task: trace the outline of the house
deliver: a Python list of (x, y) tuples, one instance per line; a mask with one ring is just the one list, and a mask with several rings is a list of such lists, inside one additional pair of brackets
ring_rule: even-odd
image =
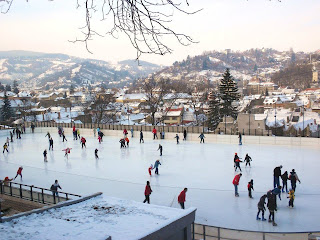
[(140, 94), (125, 94), (120, 96), (116, 98), (116, 102), (122, 103), (126, 104), (124, 103), (128, 103), (139, 102), (137, 103), (145, 102), (147, 99), (146, 95), (142, 93), (138, 93)]

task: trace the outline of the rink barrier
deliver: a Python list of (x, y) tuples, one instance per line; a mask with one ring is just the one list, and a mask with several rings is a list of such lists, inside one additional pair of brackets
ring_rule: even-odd
[(63, 207), (68, 206), (82, 202), (98, 196), (102, 195), (102, 192), (98, 192), (96, 193), (78, 198), (78, 199), (61, 202), (57, 203), (58, 204), (48, 206), (44, 206), (44, 207), (39, 209), (35, 209), (30, 211), (17, 214), (14, 215), (9, 217), (1, 217), (0, 215), (0, 222), (7, 222), (12, 220), (18, 218), (32, 214), (37, 214), (42, 213), (49, 210)]
[[(251, 136), (244, 135), (242, 138), (242, 144), (280, 145), (285, 146), (320, 146), (320, 138), (300, 137), (267, 136)], [(53, 133), (57, 133), (57, 127), (59, 126), (63, 127), (65, 133), (68, 140), (68, 135), (72, 134), (72, 130), (73, 124), (59, 124), (51, 122), (50, 123), (38, 122), (35, 129), (35, 133), (45, 133), (49, 132)], [(239, 142), (238, 135), (209, 134), (205, 134), (205, 143), (225, 143), (238, 144)], [(76, 128), (80, 128), (80, 135), (89, 136), (94, 136), (94, 128), (89, 128), (92, 126), (97, 128), (98, 124), (75, 124)], [(111, 136), (121, 138), (123, 137), (123, 130), (109, 130), (108, 127), (105, 129), (100, 128), (103, 133), (107, 136)], [(166, 131), (164, 139), (167, 140), (175, 141), (175, 137), (177, 133), (178, 133), (180, 137), (180, 141), (182, 141), (183, 137), (181, 132), (167, 132)], [(200, 142), (199, 135), (198, 133), (187, 133), (187, 141)], [(152, 139), (153, 137), (152, 130), (154, 126), (146, 126), (148, 131), (143, 131), (144, 139)], [(121, 127), (128, 130), (128, 136), (131, 137), (130, 126), (122, 125), (115, 125), (117, 129)], [(134, 138), (139, 138), (139, 131), (134, 131)], [(179, 130), (183, 131), (183, 127), (179, 127), (178, 131)], [(30, 128), (29, 130), (26, 130), (27, 134), (31, 132)], [(111, 125), (100, 125), (100, 127), (104, 126), (113, 126)], [(135, 128), (142, 127), (134, 125)], [(158, 139), (161, 140), (159, 134), (158, 135)], [(176, 130), (177, 127), (171, 127)], [(25, 124), (31, 124), (30, 122)], [(83, 128), (86, 126), (87, 128)]]
[(63, 201), (67, 201), (70, 200), (70, 196), (73, 197), (81, 197), (80, 195), (57, 191), (60, 196), (58, 197), (49, 189), (33, 186), (35, 185), (28, 185), (19, 183), (11, 182), (7, 182), (0, 181), (0, 193), (6, 195), (31, 201), (37, 202), (43, 204), (56, 204)]
[[(279, 232), (263, 232), (255, 231), (239, 230), (220, 227), (211, 226), (194, 223), (192, 225), (192, 240), (309, 240), (317, 240), (320, 236), (320, 232)], [(272, 224), (267, 222), (266, 222), (266, 224)]]

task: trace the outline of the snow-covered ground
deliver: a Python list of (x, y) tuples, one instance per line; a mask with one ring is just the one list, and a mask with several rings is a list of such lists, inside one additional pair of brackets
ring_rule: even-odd
[(169, 224), (191, 212), (167, 207), (143, 204), (132, 201), (124, 200), (108, 197), (97, 197), (81, 203), (67, 207), (54, 209), (38, 214), (34, 214), (1, 224), (0, 225), (1, 239), (17, 239), (22, 240), (37, 239), (68, 240), (73, 239), (84, 240), (91, 239), (98, 240), (106, 239), (107, 236), (111, 236), (112, 240), (135, 239), (139, 239)]
[[(23, 135), (21, 140), (14, 139), (14, 143), (10, 145), (9, 152), (0, 156), (0, 178), (15, 176), (16, 170), (21, 164), (24, 168), (23, 173), (23, 183), (49, 188), (56, 178), (58, 179), (63, 191), (84, 195), (102, 191), (105, 195), (143, 202), (145, 184), (148, 179), (153, 190), (151, 197), (151, 204), (167, 206), (178, 208), (177, 196), (185, 186), (189, 188), (186, 198), (186, 207), (197, 207), (196, 222), (208, 225), (230, 228), (260, 231), (290, 232), (303, 231), (319, 231), (318, 216), (320, 209), (319, 201), (320, 183), (317, 176), (320, 168), (319, 149), (310, 147), (259, 145), (216, 144), (208, 143), (202, 144), (185, 141), (177, 145), (173, 139), (167, 140), (146, 140), (144, 144), (139, 144), (138, 137), (130, 138), (130, 148), (120, 149), (119, 139), (107, 135), (101, 145), (91, 136), (87, 136), (87, 148), (82, 150), (79, 141), (72, 140), (71, 134), (67, 134), (68, 142), (62, 143), (62, 139), (58, 137), (57, 133), (53, 133), (54, 145), (54, 152), (50, 151), (48, 155), (48, 163), (44, 163), (42, 153), (48, 146), (48, 141), (45, 130), (41, 133)], [(289, 173), (294, 167), (302, 183), (297, 186), (295, 205), (295, 209), (289, 209), (286, 194), (282, 194), (282, 201), (278, 201), (278, 210), (275, 217), (278, 226), (274, 227), (266, 222), (256, 221), (257, 203), (260, 197), (273, 187), (273, 169), (281, 164)], [(247, 152), (253, 158), (252, 167), (245, 167), (242, 163), (243, 175), (240, 181), (240, 197), (235, 199), (232, 181), (234, 176), (233, 159), (235, 151), (242, 159)], [(160, 175), (149, 177), (147, 169), (156, 159), (160, 159), (162, 164), (159, 169)], [(247, 183), (254, 178), (254, 186), (253, 199), (249, 199), (247, 195)], [(67, 147), (72, 147), (69, 159), (64, 158), (62, 150)], [(158, 146), (160, 142), (163, 146), (163, 156), (159, 157)], [(94, 148), (99, 148), (99, 155), (100, 159), (96, 160), (94, 156)], [(0, 142), (5, 143), (5, 136), (0, 136)]]

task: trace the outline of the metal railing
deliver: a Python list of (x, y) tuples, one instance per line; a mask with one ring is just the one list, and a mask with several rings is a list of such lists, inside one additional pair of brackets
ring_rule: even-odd
[[(0, 193), (6, 195), (32, 201), (37, 202), (44, 204), (55, 204), (62, 201), (66, 201), (70, 199), (70, 195), (72, 197), (81, 197), (80, 195), (74, 194), (58, 191), (53, 191), (49, 189), (33, 186), (35, 185), (30, 185), (12, 182), (5, 182), (1, 181), (0, 184)], [(56, 196), (56, 192), (58, 193), (58, 196)]]
[(278, 239), (285, 240), (307, 240), (311, 234), (319, 235), (320, 237), (320, 232), (283, 232), (279, 233), (275, 232), (265, 232), (251, 231), (231, 229), (211, 226), (194, 223), (192, 225), (192, 239), (195, 240), (280, 240)]

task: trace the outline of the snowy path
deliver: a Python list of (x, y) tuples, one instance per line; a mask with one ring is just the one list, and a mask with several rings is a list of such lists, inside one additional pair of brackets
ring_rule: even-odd
[[(23, 173), (23, 183), (36, 185), (49, 188), (55, 179), (58, 179), (64, 191), (79, 194), (86, 194), (101, 191), (106, 195), (140, 201), (144, 199), (144, 189), (146, 180), (150, 180), (153, 191), (151, 198), (151, 203), (159, 205), (178, 207), (177, 196), (184, 187), (188, 187), (186, 207), (192, 206), (197, 208), (197, 222), (209, 225), (231, 228), (261, 231), (319, 231), (317, 220), (320, 209), (318, 202), (320, 198), (320, 183), (317, 179), (317, 172), (320, 167), (318, 158), (320, 151), (314, 148), (310, 148), (251, 145), (240, 146), (232, 144), (204, 144), (185, 142), (181, 141), (181, 145), (176, 145), (174, 140), (148, 140), (140, 145), (137, 138), (130, 139), (130, 149), (120, 149), (119, 139), (112, 137), (106, 137), (101, 145), (92, 137), (87, 137), (87, 149), (81, 149), (80, 141), (73, 141), (71, 135), (67, 135), (68, 143), (63, 143), (56, 133), (53, 133), (54, 145), (54, 151), (48, 153), (48, 163), (43, 162), (43, 150), (48, 147), (48, 140), (44, 133), (22, 135), (21, 141), (14, 139), (14, 143), (9, 146), (9, 154), (0, 154), (0, 178), (15, 176), (16, 170), (21, 164), (24, 168)], [(286, 208), (288, 202), (284, 193), (282, 197), (283, 201), (278, 201), (279, 209), (275, 216), (278, 227), (274, 228), (270, 224), (255, 220), (258, 200), (265, 192), (273, 187), (273, 168), (281, 163), (288, 172), (295, 168), (303, 184), (298, 184), (295, 203), (295, 209)], [(242, 159), (247, 152), (253, 159), (252, 168), (242, 166), (243, 176), (240, 181), (240, 197), (235, 199), (232, 181), (234, 175), (233, 158), (235, 151)], [(154, 164), (156, 159), (160, 159), (162, 164), (159, 169), (160, 175), (149, 177), (147, 170), (151, 163)], [(254, 199), (248, 199), (246, 187), (247, 182), (254, 178)], [(61, 150), (66, 147), (72, 147), (68, 161)], [(159, 157), (158, 146), (160, 142), (163, 146), (163, 156)], [(99, 148), (99, 155), (100, 159), (96, 160), (94, 156), (94, 148)], [(5, 137), (0, 137), (0, 143), (5, 143)]]

